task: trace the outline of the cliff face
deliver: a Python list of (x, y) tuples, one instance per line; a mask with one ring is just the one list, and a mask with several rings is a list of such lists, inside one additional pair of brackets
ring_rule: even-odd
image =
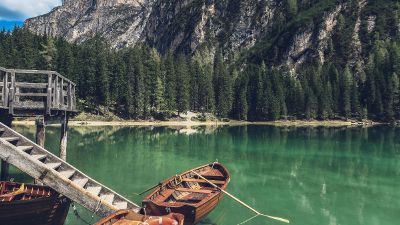
[[(390, 9), (394, 1), (386, 0), (380, 3), (373, 0), (354, 0), (350, 1), (330, 0), (321, 0), (317, 1), (305, 0), (183, 0), (176, 1), (158, 0), (65, 0), (63, 5), (54, 9), (48, 14), (29, 19), (25, 23), (25, 27), (37, 33), (63, 37), (72, 42), (82, 42), (98, 34), (104, 37), (115, 48), (121, 48), (134, 45), (142, 42), (153, 46), (163, 53), (170, 50), (189, 54), (197, 52), (208, 52), (211, 56), (219, 47), (223, 50), (226, 58), (233, 62), (264, 61), (277, 66), (286, 67), (294, 73), (306, 62), (313, 61), (324, 63), (339, 55), (337, 49), (349, 53), (344, 56), (351, 66), (362, 66), (363, 58), (368, 53), (362, 42), (369, 42), (360, 38), (374, 32), (376, 20), (380, 16), (379, 12), (374, 11), (376, 4), (387, 5)], [(352, 40), (343, 47), (341, 41), (346, 39)], [(396, 21), (394, 30), (400, 29)]]

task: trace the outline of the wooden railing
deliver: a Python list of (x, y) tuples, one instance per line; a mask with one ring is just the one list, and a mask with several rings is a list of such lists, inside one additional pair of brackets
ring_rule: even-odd
[(75, 92), (76, 84), (55, 71), (33, 70), (7, 69), (0, 66), (0, 108), (4, 108), (8, 109), (10, 114), (14, 114), (14, 110), (45, 110), (46, 114), (50, 114), (54, 111), (76, 111), (76, 97)]

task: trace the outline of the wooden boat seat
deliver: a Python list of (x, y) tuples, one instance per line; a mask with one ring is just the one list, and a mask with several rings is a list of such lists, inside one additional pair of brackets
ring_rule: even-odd
[(169, 199), (171, 195), (176, 191), (172, 189), (168, 189), (166, 190), (161, 192), (161, 194), (156, 197), (155, 201), (159, 202), (157, 201), (163, 202)]
[(134, 221), (125, 219), (122, 219), (118, 221), (112, 224), (115, 225), (138, 225), (142, 223), (143, 222), (138, 221)]
[(219, 179), (224, 179), (225, 176), (218, 170), (213, 169), (209, 168), (209, 169), (204, 170), (200, 172), (199, 173), (203, 176), (208, 179), (216, 179), (221, 180)]
[[(209, 183), (208, 182), (202, 179), (187, 178), (183, 178), (182, 181), (189, 182), (205, 183)], [(218, 184), (221, 185), (225, 184), (225, 181), (217, 180), (208, 180), (210, 181), (214, 184)]]
[(197, 193), (210, 194), (214, 191), (210, 190), (196, 189), (185, 188), (177, 188), (174, 190), (182, 192), (190, 192)]

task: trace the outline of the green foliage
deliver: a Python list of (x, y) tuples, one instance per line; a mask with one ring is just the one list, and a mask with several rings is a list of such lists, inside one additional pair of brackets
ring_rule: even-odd
[[(341, 45), (337, 42), (346, 39), (343, 35), (334, 37), (332, 46), (334, 58), (323, 65), (307, 62), (299, 69), (296, 75), (289, 74), (285, 68), (276, 68), (273, 63), (262, 60), (256, 63), (249, 63), (240, 68), (228, 67), (220, 50), (214, 55), (214, 59), (198, 54), (193, 57), (182, 55), (175, 55), (171, 52), (163, 57), (154, 49), (142, 45), (117, 51), (111, 49), (102, 38), (96, 37), (79, 45), (68, 43), (64, 40), (35, 35), (22, 29), (16, 29), (12, 33), (0, 32), (0, 66), (12, 68), (45, 69), (56, 70), (77, 83), (77, 93), (79, 98), (89, 103), (90, 107), (106, 106), (118, 112), (121, 117), (137, 119), (147, 119), (151, 118), (166, 119), (173, 117), (176, 112), (183, 113), (188, 110), (206, 113), (215, 113), (219, 118), (230, 117), (242, 120), (260, 121), (290, 118), (305, 119), (333, 119), (337, 118), (370, 119), (385, 121), (400, 120), (400, 51), (398, 38), (382, 39), (378, 30), (371, 45), (363, 44), (369, 51), (365, 53), (365, 62), (355, 66), (339, 56), (348, 54), (348, 44)], [(343, 14), (339, 19), (337, 29), (344, 31), (354, 23)], [(314, 5), (308, 8), (299, 10), (295, 17), (303, 16), (314, 9)]]

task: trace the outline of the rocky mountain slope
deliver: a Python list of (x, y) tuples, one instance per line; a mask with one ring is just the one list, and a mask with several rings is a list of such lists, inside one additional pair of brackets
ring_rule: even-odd
[(362, 68), (372, 44), (377, 39), (384, 40), (397, 38), (399, 30), (398, 1), (379, 0), (181, 0), (177, 1), (155, 0), (65, 0), (63, 4), (45, 15), (29, 19), (25, 23), (25, 27), (37, 33), (63, 37), (72, 42), (82, 42), (100, 34), (115, 48), (122, 48), (140, 43), (145, 43), (158, 49), (162, 54), (170, 50), (190, 54), (198, 52), (205, 52), (212, 56), (218, 48), (222, 49), (226, 58), (232, 62), (259, 62), (264, 61), (275, 66), (286, 67), (294, 74), (304, 63), (311, 62), (325, 63), (334, 60), (340, 60), (354, 68)]

